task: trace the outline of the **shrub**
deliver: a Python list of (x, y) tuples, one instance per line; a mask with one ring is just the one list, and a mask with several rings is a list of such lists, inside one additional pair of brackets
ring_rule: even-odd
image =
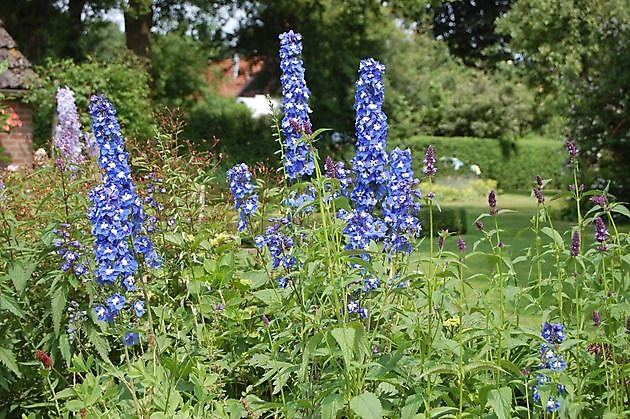
[(221, 97), (208, 92), (203, 98), (184, 111), (187, 124), (183, 134), (191, 139), (196, 148), (202, 150), (207, 150), (214, 142), (206, 140), (219, 139), (218, 149), (227, 155), (227, 160), (234, 162), (251, 162), (271, 160), (277, 147), (270, 129), (271, 122), (266, 118), (253, 118), (248, 108), (244, 105), (235, 102), (234, 99)]
[[(433, 213), (433, 231), (437, 232), (441, 230), (447, 230), (452, 233), (463, 234), (467, 234), (466, 210), (463, 208), (441, 208), (441, 212), (434, 208)], [(430, 232), (429, 228), (430, 224), (428, 208), (424, 207), (420, 212), (420, 220), (422, 227), (423, 225), (422, 235), (427, 236)]]
[[(433, 144), (437, 156), (450, 156), (457, 157), (465, 163), (466, 167), (472, 164), (477, 164), (481, 170), (481, 176), (485, 178), (496, 179), (500, 188), (507, 190), (529, 190), (536, 175), (553, 179), (550, 187), (560, 187), (558, 180), (561, 176), (564, 165), (564, 153), (562, 143), (545, 139), (531, 138), (524, 139), (508, 144), (495, 139), (472, 138), (466, 137), (441, 137), (418, 136), (400, 141), (406, 147), (410, 147), (417, 156), (421, 155), (429, 144)], [(416, 165), (420, 164), (421, 160), (416, 158)], [(414, 169), (419, 170), (420, 165)]]
[[(49, 60), (36, 70), (40, 78), (37, 87), (30, 92), (28, 99), (34, 106), (34, 144), (36, 148), (44, 145), (51, 135), (56, 108), (55, 96), (58, 88), (68, 86), (75, 94), (77, 109), (87, 110), (90, 95), (98, 93), (107, 94), (118, 111), (118, 118), (127, 136), (143, 138), (149, 138), (153, 133), (152, 110), (150, 99), (149, 76), (140, 62), (129, 53), (120, 52), (108, 63), (92, 59), (82, 63), (75, 63), (69, 59), (59, 61)], [(86, 110), (79, 117), (84, 128), (92, 125)]]

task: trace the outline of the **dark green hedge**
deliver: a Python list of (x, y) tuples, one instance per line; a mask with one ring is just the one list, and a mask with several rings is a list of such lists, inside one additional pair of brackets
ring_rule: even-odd
[(520, 139), (512, 143), (505, 143), (499, 140), (467, 137), (444, 137), (416, 136), (401, 141), (400, 147), (410, 147), (414, 156), (415, 168), (419, 172), (426, 147), (432, 143), (438, 158), (446, 156), (459, 158), (468, 166), (476, 163), (481, 169), (483, 178), (490, 178), (497, 181), (499, 187), (505, 190), (530, 190), (536, 175), (552, 179), (551, 187), (560, 187), (560, 182), (564, 166), (565, 152), (562, 142), (553, 140), (537, 138), (528, 138)]
[[(443, 206), (440, 212), (436, 207), (433, 211), (433, 228), (435, 236), (441, 230), (447, 230), (452, 233), (465, 234), (467, 233), (466, 211), (464, 208), (444, 208)], [(423, 207), (420, 212), (420, 216), (419, 216), (422, 228), (422, 235), (424, 236), (428, 235), (430, 230), (429, 211), (427, 207)]]

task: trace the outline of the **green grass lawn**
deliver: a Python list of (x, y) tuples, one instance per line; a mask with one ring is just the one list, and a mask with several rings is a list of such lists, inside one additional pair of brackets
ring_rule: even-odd
[[(535, 234), (532, 228), (532, 218), (536, 212), (536, 200), (528, 194), (507, 193), (497, 195), (497, 206), (501, 209), (508, 209), (515, 212), (499, 213), (497, 220), (500, 231), (501, 239), (505, 244), (502, 252), (513, 260), (517, 257), (526, 254), (531, 248), (531, 254), (535, 253)], [(466, 268), (462, 272), (476, 290), (481, 291), (495, 286), (495, 282), (490, 282), (490, 278), (495, 268), (494, 262), (488, 260), (487, 256), (482, 254), (466, 258)], [(464, 202), (450, 202), (444, 207), (462, 207), (466, 209), (467, 215), (468, 232), (461, 236), (467, 243), (467, 254), (473, 252), (475, 243), (481, 240), (485, 235), (474, 226), (474, 222), (478, 215), (488, 212), (488, 205), (485, 197), (481, 197), (476, 200)], [(535, 267), (528, 260), (514, 265), (515, 275), (511, 276), (506, 284), (506, 294), (513, 294), (534, 283), (536, 275)], [(538, 328), (540, 312), (533, 309), (531, 313), (526, 313), (521, 310), (516, 313), (517, 304), (507, 304), (509, 314), (514, 320), (517, 314), (521, 323)], [(553, 217), (554, 227), (565, 238), (565, 243), (569, 243), (572, 227), (576, 224)], [(445, 244), (445, 250), (457, 253), (456, 235), (448, 238)], [(544, 276), (555, 272), (555, 266), (549, 261), (543, 265)], [(489, 217), (482, 219), (486, 230), (494, 229), (494, 217)], [(429, 254), (429, 241), (427, 237), (420, 246), (421, 252), (425, 256)], [(562, 202), (553, 202), (551, 210), (552, 215), (559, 214)], [(483, 252), (490, 252), (490, 247), (484, 239), (476, 249)], [(496, 302), (497, 295), (491, 291), (487, 296)], [(472, 292), (467, 295), (468, 299), (477, 298)], [(553, 296), (547, 295), (545, 300), (552, 300)], [(550, 241), (545, 237), (544, 242)]]

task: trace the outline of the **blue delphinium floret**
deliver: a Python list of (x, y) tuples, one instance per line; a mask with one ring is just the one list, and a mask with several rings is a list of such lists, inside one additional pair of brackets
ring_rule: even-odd
[(258, 206), (258, 196), (254, 191), (254, 187), (251, 181), (251, 174), (247, 165), (243, 163), (236, 165), (227, 171), (227, 177), (229, 188), (234, 197), (235, 205), (235, 209), (239, 211), (239, 218), (238, 227), (239, 231), (246, 230), (248, 223), (248, 218), (254, 213)]
[[(545, 322), (542, 327), (541, 336), (548, 343), (542, 343), (540, 351), (540, 368), (544, 370), (548, 370), (552, 372), (554, 376), (564, 371), (567, 365), (561, 354), (555, 352), (559, 344), (563, 342), (565, 338), (564, 331), (564, 326), (560, 323), (553, 324)], [(554, 412), (558, 411), (560, 404), (559, 396), (566, 391), (564, 387), (561, 383), (556, 383), (557, 394), (550, 395), (544, 407), (549, 412)], [(533, 398), (536, 403), (541, 402), (539, 390), (539, 386), (547, 385), (552, 382), (552, 378), (548, 374), (548, 372), (542, 371), (537, 375), (537, 385), (534, 387)]]
[(137, 317), (141, 317), (144, 315), (145, 311), (144, 302), (141, 300), (136, 300), (133, 305), (133, 310)]
[(295, 211), (295, 213), (299, 212), (305, 214), (310, 214), (313, 210), (313, 206), (312, 204), (315, 200), (316, 191), (312, 186), (307, 186), (304, 193), (298, 194), (297, 191), (292, 191), (283, 203), (291, 209)]
[(356, 209), (366, 211), (371, 213), (386, 193), (388, 155), (386, 151), (387, 129), (387, 118), (382, 109), (384, 94), (384, 85), (382, 80), (385, 68), (382, 64), (371, 58), (361, 61), (359, 68), (359, 77), (356, 83), (355, 109), (356, 113), (355, 127), (357, 139), (355, 156), (352, 163), (352, 167), (356, 174), (356, 180), (355, 189), (350, 193)]
[[(341, 195), (347, 197), (351, 186), (353, 184), (353, 180), (350, 176), (350, 171), (345, 168), (344, 162), (337, 162), (333, 161), (331, 157), (327, 156), (325, 163), (325, 173), (328, 178), (336, 179), (339, 181), (340, 191)], [(332, 197), (335, 199), (339, 197), (339, 192), (335, 192)]]
[(421, 192), (413, 187), (420, 182), (415, 177), (411, 167), (412, 159), (410, 149), (402, 150), (395, 148), (390, 155), (391, 166), (389, 176), (387, 195), (382, 204), (384, 220), (389, 225), (389, 233), (385, 240), (385, 250), (389, 252), (402, 252), (411, 253), (411, 244), (410, 239), (419, 236), (421, 229), (419, 217)]
[(272, 257), (272, 267), (275, 269), (282, 267), (288, 270), (292, 269), (295, 265), (297, 261), (296, 257), (291, 254), (291, 251), (294, 243), (292, 238), (284, 234), (281, 229), (289, 223), (288, 219), (284, 218), (277, 220), (272, 220), (276, 222), (265, 229), (265, 234), (254, 237), (255, 246), (259, 248), (266, 246)]
[(136, 345), (139, 341), (139, 333), (135, 332), (130, 332), (126, 334), (124, 338), (124, 342), (125, 346), (131, 346)]
[[(380, 239), (385, 236), (387, 229), (385, 223), (376, 217), (374, 217), (366, 211), (353, 210), (349, 212), (340, 209), (338, 215), (340, 218), (345, 219), (347, 223), (343, 230), (348, 238), (346, 249), (353, 250), (369, 250), (370, 241)], [(367, 255), (362, 255), (363, 259), (367, 260)]]
[(54, 144), (59, 151), (62, 158), (68, 163), (66, 166), (71, 168), (82, 163), (83, 161), (82, 151), (83, 147), (80, 140), (82, 134), (81, 133), (80, 125), (74, 98), (74, 93), (68, 87), (59, 88), (56, 96), (57, 102), (57, 111), (59, 120), (55, 132)]
[(542, 327), (541, 335), (543, 339), (545, 339), (549, 344), (562, 343), (565, 337), (564, 330), (564, 326), (560, 323), (551, 324), (547, 322), (545, 322)]
[(82, 256), (82, 245), (76, 240), (71, 240), (70, 228), (72, 227), (68, 224), (62, 223), (59, 227), (52, 232), (59, 238), (54, 240), (53, 244), (56, 249), (58, 254), (62, 256), (63, 260), (60, 267), (63, 272), (73, 272), (78, 277), (84, 276), (87, 272), (87, 267), (81, 262)]
[(280, 35), (280, 48), (279, 55), (281, 60), (280, 65), (282, 73), (281, 80), (283, 99), (283, 108), (284, 114), (281, 125), (285, 137), (284, 144), (285, 171), (288, 178), (292, 180), (313, 174), (314, 169), (313, 158), (310, 153), (309, 145), (302, 140), (303, 134), (310, 134), (311, 126), (309, 115), (310, 110), (308, 104), (310, 93), (305, 81), (303, 61), (299, 58), (302, 53), (301, 34), (289, 31)]

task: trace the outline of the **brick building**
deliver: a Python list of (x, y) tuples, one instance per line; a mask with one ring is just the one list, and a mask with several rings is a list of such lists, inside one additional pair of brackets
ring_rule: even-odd
[(0, 74), (0, 92), (2, 99), (2, 108), (16, 113), (19, 118), (20, 124), (11, 128), (8, 133), (0, 126), (0, 148), (12, 163), (25, 166), (31, 166), (33, 157), (32, 144), (32, 134), (33, 118), (31, 106), (22, 100), (27, 88), (28, 82), (35, 77), (31, 64), (17, 48), (15, 42), (5, 29), (3, 22), (0, 19), (0, 63), (8, 62), (8, 69)]

